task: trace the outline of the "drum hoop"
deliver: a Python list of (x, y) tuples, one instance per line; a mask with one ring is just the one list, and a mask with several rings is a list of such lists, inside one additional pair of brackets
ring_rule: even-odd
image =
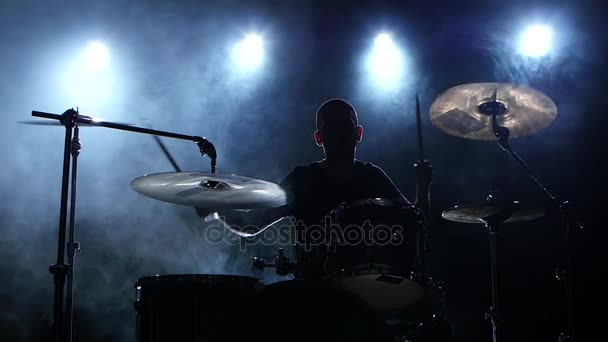
[(372, 206), (382, 208), (388, 208), (391, 210), (396, 210), (398, 216), (413, 224), (416, 222), (424, 222), (423, 217), (419, 209), (412, 204), (406, 204), (389, 199), (379, 198), (368, 198), (349, 202), (343, 202), (324, 216), (324, 221), (320, 224), (325, 224), (327, 218), (331, 218), (336, 223), (340, 224), (344, 215), (348, 216), (351, 212), (358, 216), (360, 210), (367, 206)]
[(332, 216), (339, 212), (347, 210), (354, 210), (362, 207), (369, 206), (381, 207), (388, 208), (392, 208), (400, 210), (410, 211), (415, 217), (419, 212), (413, 204), (405, 204), (391, 199), (381, 198), (365, 198), (348, 202), (344, 201), (340, 203), (340, 204), (329, 212), (329, 215)]
[(390, 207), (407, 207), (407, 205), (388, 198), (375, 197), (373, 198), (364, 198), (351, 201), (346, 201), (341, 203), (340, 207), (350, 208), (365, 205), (372, 205)]
[[(328, 275), (328, 278), (346, 278), (354, 276), (362, 275), (375, 274), (392, 274), (391, 271), (395, 269), (394, 265), (387, 264), (369, 263), (362, 264), (353, 264), (339, 270), (333, 272)], [(397, 275), (395, 275), (401, 277), (403, 276)]]
[(220, 274), (156, 274), (158, 275), (145, 276), (137, 279), (135, 286), (140, 286), (150, 284), (179, 283), (213, 284), (218, 284), (228, 282), (226, 281), (233, 282), (246, 283), (254, 285), (261, 283), (261, 280), (253, 277), (240, 275)]

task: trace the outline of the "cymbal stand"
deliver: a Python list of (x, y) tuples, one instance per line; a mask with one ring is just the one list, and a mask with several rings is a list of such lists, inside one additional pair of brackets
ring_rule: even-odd
[(417, 139), (418, 151), (418, 163), (415, 163), (414, 167), (416, 171), (417, 180), (416, 189), (418, 211), (421, 216), (418, 223), (419, 230), (418, 230), (416, 247), (417, 249), (415, 262), (417, 275), (421, 275), (425, 276), (427, 272), (426, 259), (426, 255), (429, 250), (428, 242), (430, 238), (431, 223), (431, 218), (430, 211), (431, 207), (430, 198), (430, 183), (428, 189), (421, 185), (425, 183), (423, 172), (425, 168), (431, 168), (430, 162), (425, 159), (424, 154), (420, 106), (418, 94), (415, 97), (416, 107)]
[[(192, 136), (170, 132), (133, 126), (111, 122), (93, 119), (89, 117), (81, 116), (75, 119), (76, 122), (92, 126), (104, 127), (109, 128), (126, 131), (153, 135), (166, 137), (195, 142), (199, 148), (200, 152), (203, 156), (208, 156), (211, 160), (211, 172), (215, 174), (216, 170), (217, 153), (213, 144), (203, 137), (197, 136)], [(32, 116), (58, 120), (62, 121), (62, 117), (67, 114), (60, 115), (36, 111), (32, 111)], [(66, 113), (74, 110), (73, 109), (66, 111)]]
[(75, 124), (74, 131), (74, 136), (72, 140), (71, 153), (73, 161), (72, 166), (71, 189), (71, 194), (70, 198), (71, 202), (70, 215), (70, 227), (68, 235), (67, 251), (68, 263), (66, 305), (66, 311), (65, 334), (67, 334), (66, 339), (71, 342), (72, 338), (73, 301), (73, 285), (74, 263), (74, 259), (76, 251), (80, 252), (80, 242), (74, 241), (75, 235), (75, 213), (76, 195), (77, 163), (78, 155), (81, 149), (81, 145), (79, 139), (79, 127)]
[(56, 264), (49, 267), (49, 271), (53, 274), (55, 287), (54, 296), (54, 314), (52, 327), (54, 339), (57, 342), (64, 341), (63, 329), (64, 327), (64, 309), (63, 311), (65, 278), (69, 269), (68, 265), (64, 265), (65, 249), (65, 237), (67, 218), (67, 207), (69, 179), (70, 155), (72, 151), (72, 135), (76, 120), (78, 116), (78, 112), (72, 109), (65, 112), (60, 116), (59, 120), (66, 128), (64, 148), (62, 184), (61, 197), (60, 216), (57, 260)]
[[(65, 128), (61, 197), (59, 220), (57, 256), (57, 262), (48, 268), (54, 279), (54, 311), (52, 327), (52, 334), (55, 342), (72, 341), (72, 321), (74, 260), (75, 252), (80, 250), (80, 244), (74, 240), (75, 230), (76, 185), (77, 165), (77, 158), (80, 152), (79, 130), (77, 124), (83, 124), (117, 129), (193, 141), (198, 145), (200, 153), (211, 157), (211, 172), (215, 172), (217, 154), (214, 146), (204, 138), (129, 126), (121, 124), (95, 120), (89, 117), (80, 116), (77, 110), (69, 109), (60, 115), (36, 111), (32, 111), (32, 116), (58, 120)], [(70, 179), (71, 177), (71, 196), (69, 242), (67, 243), (68, 265), (65, 264), (66, 244), (66, 229), (68, 212), (68, 193), (70, 189)], [(66, 275), (68, 279), (67, 294), (65, 289), (66, 285)], [(73, 172), (70, 178), (70, 164)], [(74, 160), (72, 165), (70, 157)]]
[[(491, 284), (492, 304), (487, 313), (486, 318), (491, 320), (492, 326), (492, 330), (493, 342), (499, 342), (501, 339), (502, 324), (503, 318), (501, 314), (499, 300), (500, 294), (499, 283), (500, 285), (498, 262), (497, 263), (499, 231), (500, 224), (510, 217), (515, 210), (518, 204), (513, 202), (512, 206), (506, 208), (504, 211), (490, 217), (485, 218), (482, 220), (488, 230), (490, 239), (491, 273)], [(491, 202), (493, 197), (488, 196), (488, 202)]]
[[(567, 312), (567, 331), (560, 333), (559, 342), (575, 342), (575, 331), (574, 294), (573, 280), (574, 274), (572, 255), (572, 247), (570, 242), (571, 226), (572, 219), (570, 212), (571, 202), (558, 200), (530, 169), (526, 163), (511, 149), (508, 142), (509, 132), (508, 128), (498, 125), (496, 115), (505, 114), (508, 110), (502, 102), (497, 101), (497, 95), (495, 89), (491, 101), (485, 102), (478, 106), (480, 113), (491, 116), (492, 128), (495, 135), (501, 148), (508, 153), (527, 171), (530, 176), (559, 209), (561, 222), (564, 256), (566, 266), (566, 270), (560, 270), (559, 273), (564, 275), (565, 285)], [(576, 225), (579, 229), (583, 229), (583, 225), (577, 221)]]

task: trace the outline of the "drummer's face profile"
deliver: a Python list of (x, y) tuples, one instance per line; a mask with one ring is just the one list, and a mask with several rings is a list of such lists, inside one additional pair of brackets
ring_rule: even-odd
[(315, 141), (319, 146), (323, 146), (326, 152), (342, 154), (343, 153), (352, 153), (357, 143), (361, 140), (362, 132), (362, 127), (357, 125), (349, 113), (333, 113), (329, 115), (326, 115), (320, 125), (319, 130), (315, 132)]

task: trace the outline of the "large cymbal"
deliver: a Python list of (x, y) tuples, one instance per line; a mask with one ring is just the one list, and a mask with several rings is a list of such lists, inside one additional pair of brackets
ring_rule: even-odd
[(263, 180), (230, 174), (226, 174), (191, 172), (168, 172), (141, 176), (133, 180), (130, 184), (133, 189), (139, 193), (148, 197), (167, 202), (201, 208), (220, 209), (252, 209), (277, 207), (289, 203), (290, 193), (279, 185)]
[(506, 108), (506, 112), (496, 115), (498, 124), (509, 129), (511, 138), (521, 137), (535, 132), (548, 126), (556, 117), (558, 112), (555, 103), (547, 96), (541, 92), (528, 86), (506, 83), (473, 83), (454, 86), (438, 96), (432, 104), (430, 110), (430, 118), (433, 124), (448, 134), (468, 139), (483, 140), (496, 140), (491, 124), (491, 115), (480, 112), (479, 105), (492, 100), (494, 92), (496, 92), (496, 101), (502, 103)]
[(454, 206), (442, 212), (442, 218), (454, 222), (474, 224), (482, 224), (494, 217), (504, 216), (502, 222), (507, 223), (520, 222), (533, 220), (541, 217), (545, 214), (542, 209), (526, 206), (522, 206), (517, 200), (512, 203), (498, 204), (485, 203), (477, 205), (473, 204), (461, 205)]

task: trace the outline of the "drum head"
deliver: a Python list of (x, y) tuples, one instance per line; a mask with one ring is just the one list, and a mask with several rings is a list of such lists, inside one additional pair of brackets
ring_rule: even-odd
[(402, 277), (396, 276), (373, 273), (374, 274), (363, 274), (355, 275), (336, 280), (336, 284), (364, 301), (375, 310), (383, 312), (395, 310), (409, 306), (415, 303), (424, 296), (424, 288), (416, 282)]

